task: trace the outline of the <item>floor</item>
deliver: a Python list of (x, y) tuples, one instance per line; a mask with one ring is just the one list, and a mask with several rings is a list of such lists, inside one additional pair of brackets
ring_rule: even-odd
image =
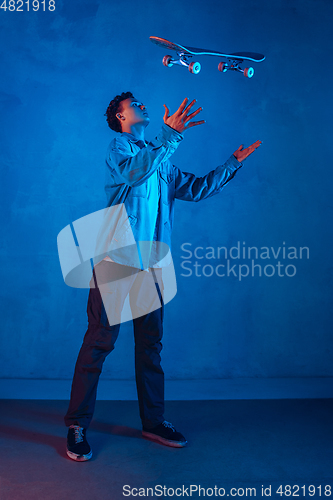
[(301, 498), (328, 498), (333, 484), (333, 439), (332, 424), (333, 399), (249, 399), (245, 400), (166, 401), (166, 416), (188, 439), (188, 447), (181, 449), (173, 449), (141, 438), (137, 401), (97, 401), (94, 419), (86, 435), (93, 450), (93, 459), (83, 463), (72, 462), (66, 455), (66, 429), (62, 420), (68, 405), (68, 400), (24, 400), (6, 399), (0, 401), (0, 437), (1, 447), (0, 478), (0, 500), (65, 500), (69, 499), (118, 500), (125, 498), (193, 498), (231, 496), (284, 498), (291, 496)]

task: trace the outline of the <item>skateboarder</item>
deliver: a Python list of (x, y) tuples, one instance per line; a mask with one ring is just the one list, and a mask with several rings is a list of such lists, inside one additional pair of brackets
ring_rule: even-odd
[[(190, 104), (186, 98), (175, 113), (171, 115), (166, 105), (161, 131), (153, 141), (147, 142), (144, 134), (150, 120), (146, 106), (136, 99), (129, 91), (116, 96), (110, 103), (106, 113), (108, 126), (120, 134), (109, 144), (106, 160), (107, 178), (105, 188), (109, 207), (124, 203), (131, 224), (135, 241), (150, 241), (163, 242), (171, 247), (174, 200), (198, 201), (219, 193), (234, 176), (244, 160), (261, 144), (259, 140), (244, 150), (241, 145), (226, 162), (202, 177), (181, 171), (169, 159), (183, 140), (183, 134), (192, 127), (204, 124), (205, 120), (193, 121), (203, 108), (192, 111), (195, 99)], [(105, 358), (112, 351), (121, 325), (109, 322), (98, 285), (90, 289), (88, 301), (88, 327), (76, 363), (72, 386), (70, 404), (64, 420), (68, 428), (67, 453), (70, 458), (77, 461), (89, 460), (92, 456), (92, 451), (86, 437), (86, 431), (93, 417), (98, 381)], [(183, 447), (188, 443), (183, 435), (175, 429), (173, 425), (164, 419), (164, 374), (160, 364), (162, 344), (164, 306), (161, 298), (161, 307), (139, 317), (133, 317), (135, 344), (135, 373), (143, 437), (147, 438), (172, 447)], [(107, 256), (95, 267), (101, 276), (115, 275), (125, 269), (128, 263)], [(133, 272), (133, 281), (145, 273)]]

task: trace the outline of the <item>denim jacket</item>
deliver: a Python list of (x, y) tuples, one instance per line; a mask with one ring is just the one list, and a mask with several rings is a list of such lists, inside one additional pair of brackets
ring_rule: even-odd
[[(184, 172), (171, 163), (170, 158), (184, 137), (175, 130), (164, 124), (160, 132), (154, 140), (145, 144), (128, 133), (122, 133), (112, 140), (108, 147), (106, 159), (106, 178), (105, 189), (107, 197), (107, 207), (124, 203), (135, 241), (150, 241), (153, 234), (152, 241), (162, 242), (171, 247), (171, 236), (174, 214), (174, 199), (197, 202), (219, 193), (223, 188), (234, 176), (236, 172), (242, 165), (233, 155), (223, 164), (202, 177), (197, 177), (191, 173)], [(148, 187), (151, 175), (158, 187), (158, 199), (150, 197)], [(157, 218), (152, 216), (151, 203), (158, 203), (157, 212)], [(112, 260), (126, 264), (113, 256)]]

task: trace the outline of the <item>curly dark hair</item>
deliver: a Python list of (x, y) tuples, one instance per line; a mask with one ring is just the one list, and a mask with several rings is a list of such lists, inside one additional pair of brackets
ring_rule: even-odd
[(107, 109), (105, 114), (106, 118), (108, 124), (111, 129), (117, 132), (122, 132), (121, 124), (120, 124), (119, 120), (116, 116), (120, 108), (120, 103), (124, 100), (134, 97), (132, 93), (130, 92), (124, 92), (121, 94), (116, 96), (110, 103)]

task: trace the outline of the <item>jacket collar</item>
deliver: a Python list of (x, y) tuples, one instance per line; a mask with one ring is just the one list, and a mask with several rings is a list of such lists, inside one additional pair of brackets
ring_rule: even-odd
[(145, 146), (147, 143), (147, 141), (142, 141), (139, 139), (138, 139), (132, 134), (126, 132), (122, 132), (122, 136), (123, 136), (132, 142), (136, 142), (134, 143), (140, 142), (144, 142)]

